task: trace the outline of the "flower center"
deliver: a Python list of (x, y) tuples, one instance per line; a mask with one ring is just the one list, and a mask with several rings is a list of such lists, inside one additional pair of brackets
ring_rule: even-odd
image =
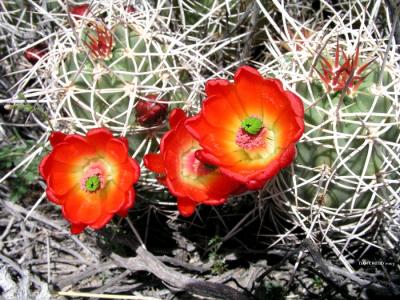
[(100, 188), (101, 184), (100, 178), (99, 177), (95, 175), (95, 176), (90, 177), (86, 180), (85, 185), (86, 190), (90, 192), (94, 192)]
[(254, 135), (258, 134), (263, 128), (264, 127), (262, 122), (259, 118), (251, 116), (241, 122), (241, 127), (245, 132), (249, 134)]
[(93, 193), (105, 187), (105, 170), (103, 166), (99, 163), (92, 163), (84, 172), (84, 174), (80, 181), (81, 189), (85, 191)]
[(268, 132), (265, 128), (263, 128), (257, 133), (259, 134), (252, 134), (248, 133), (245, 129), (241, 128), (240, 128), (236, 135), (236, 139), (235, 141), (237, 145), (243, 149), (248, 150), (253, 150), (257, 149), (264, 148), (267, 146), (267, 142)]

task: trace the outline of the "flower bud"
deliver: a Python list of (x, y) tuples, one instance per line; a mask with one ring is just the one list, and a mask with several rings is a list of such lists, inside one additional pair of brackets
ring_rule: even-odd
[[(138, 123), (142, 126), (146, 127), (150, 127), (158, 125), (162, 123), (165, 119), (167, 115), (168, 105), (169, 104), (156, 102), (157, 96), (151, 95), (146, 98), (149, 100), (139, 100), (135, 108), (136, 112), (136, 118)], [(162, 102), (166, 100), (161, 99)]]

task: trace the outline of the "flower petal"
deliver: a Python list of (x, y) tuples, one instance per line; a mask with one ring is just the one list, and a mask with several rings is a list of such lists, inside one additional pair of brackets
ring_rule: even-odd
[(198, 204), (198, 203), (193, 201), (188, 198), (183, 197), (179, 197), (177, 200), (178, 209), (180, 214), (185, 217), (189, 217), (190, 216), (194, 213), (195, 209)]
[(178, 109), (178, 108), (171, 111), (169, 117), (169, 123), (171, 128), (173, 128), (177, 126), (180, 121), (186, 118), (186, 116), (185, 112), (181, 109)]
[(124, 204), (123, 205), (119, 211), (118, 210), (117, 214), (122, 217), (126, 217), (128, 214), (128, 210), (134, 205), (135, 201), (135, 191), (134, 189), (130, 189), (127, 193)]
[(113, 215), (114, 214), (102, 214), (99, 219), (98, 219), (93, 223), (89, 225), (91, 228), (97, 230), (102, 228), (112, 219)]
[(140, 168), (137, 163), (133, 159), (129, 158), (127, 162), (125, 164), (117, 166), (117, 173), (115, 177), (116, 178), (113, 178), (115, 184), (123, 191), (127, 191), (132, 188), (132, 187), (137, 181), (140, 175)]
[(50, 142), (50, 144), (54, 147), (58, 144), (64, 141), (64, 140), (67, 135), (61, 132), (55, 131), (54, 133), (53, 131), (49, 138)]
[(117, 185), (111, 182), (109, 182), (104, 189), (101, 190), (97, 192), (98, 194), (99, 201), (101, 201), (101, 206), (103, 214), (106, 213), (114, 213), (120, 210), (124, 205), (126, 201), (127, 193), (123, 191), (120, 190)]
[(41, 176), (46, 180), (49, 173), (48, 168), (49, 170), (49, 160), (50, 154), (47, 154), (41, 161), (39, 165), (39, 172)]
[(123, 141), (117, 138), (111, 138), (106, 142), (105, 147), (105, 152), (107, 156), (111, 156), (113, 160), (120, 164), (124, 163), (127, 160), (128, 156), (128, 149)]
[(70, 173), (58, 172), (53, 172), (49, 175), (48, 180), (48, 185), (56, 196), (62, 196), (64, 195), (74, 188), (78, 186), (79, 186), (79, 180), (74, 176)]
[(109, 140), (113, 138), (111, 131), (105, 128), (96, 128), (89, 131), (88, 131), (86, 135), (86, 139), (90, 145), (96, 148), (96, 150), (103, 150), (105, 145), (108, 141)]
[(65, 203), (63, 207), (63, 213), (66, 219), (73, 223), (78, 223), (89, 224), (93, 223), (100, 218), (102, 211), (101, 202), (96, 193), (91, 193), (83, 191), (77, 188), (70, 191), (65, 197)]
[(152, 171), (161, 174), (163, 174), (165, 170), (164, 166), (164, 162), (162, 156), (159, 154), (149, 153), (144, 156), (143, 160), (146, 167), (147, 168)]
[(78, 223), (76, 224), (71, 224), (71, 230), (70, 228), (71, 234), (79, 234), (88, 226), (85, 224)]

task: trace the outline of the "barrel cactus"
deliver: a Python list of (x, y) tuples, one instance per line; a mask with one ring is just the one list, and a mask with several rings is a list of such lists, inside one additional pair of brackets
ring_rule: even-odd
[(384, 210), (390, 211), (396, 200), (399, 187), (398, 174), (399, 163), (398, 150), (394, 147), (399, 141), (398, 115), (396, 118), (395, 103), (392, 97), (394, 76), (388, 68), (383, 69), (373, 56), (361, 58), (359, 46), (352, 54), (348, 54), (338, 42), (336, 46), (326, 50), (315, 59), (306, 59), (302, 66), (312, 75), (306, 80), (298, 81), (295, 85), (296, 92), (311, 104), (305, 110), (306, 133), (297, 148), (297, 156), (293, 168), (280, 176), (280, 181), (283, 185), (283, 189), (290, 192), (284, 194), (299, 225), (310, 233), (318, 231), (322, 240), (341, 242), (347, 245), (350, 240), (355, 239), (362, 242), (364, 236), (371, 233), (375, 238), (381, 225)]

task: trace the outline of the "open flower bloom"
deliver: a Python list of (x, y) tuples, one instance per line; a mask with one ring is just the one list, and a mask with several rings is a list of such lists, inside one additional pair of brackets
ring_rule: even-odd
[(222, 174), (219, 169), (213, 166), (204, 164), (197, 159), (195, 154), (200, 148), (198, 142), (189, 134), (184, 125), (186, 118), (184, 111), (176, 109), (171, 112), (169, 119), (171, 130), (164, 135), (161, 142), (159, 154), (147, 154), (144, 158), (144, 163), (146, 167), (152, 171), (160, 174), (159, 181), (168, 187), (171, 193), (177, 197), (178, 205), (178, 209), (181, 215), (186, 216), (190, 216), (194, 212), (196, 205), (201, 204), (216, 205), (223, 204), (231, 193), (237, 190), (239, 186), (237, 182)]
[(186, 121), (185, 126), (203, 149), (196, 152), (196, 157), (205, 163), (216, 165), (222, 173), (244, 184), (250, 189), (259, 189), (283, 168), (290, 164), (296, 153), (295, 144), (304, 132), (304, 109), (301, 99), (293, 93), (284, 90), (281, 83), (278, 79), (264, 79), (255, 68), (243, 66), (236, 72), (233, 83), (223, 80), (211, 80), (207, 82), (206, 87), (207, 98), (203, 103), (203, 109), (198, 115)]
[(62, 206), (63, 215), (72, 224), (71, 232), (75, 234), (80, 233), (87, 226), (95, 229), (99, 229), (106, 225), (115, 213), (123, 217), (127, 215), (129, 208), (133, 206), (135, 197), (133, 186), (139, 178), (140, 169), (137, 163), (128, 154), (128, 141), (124, 138), (115, 138), (110, 131), (104, 128), (90, 130), (86, 136), (76, 135), (66, 135), (60, 132), (53, 132), (49, 139), (54, 150), (41, 161), (39, 168), (40, 173), (47, 183), (46, 193), (49, 200)]

